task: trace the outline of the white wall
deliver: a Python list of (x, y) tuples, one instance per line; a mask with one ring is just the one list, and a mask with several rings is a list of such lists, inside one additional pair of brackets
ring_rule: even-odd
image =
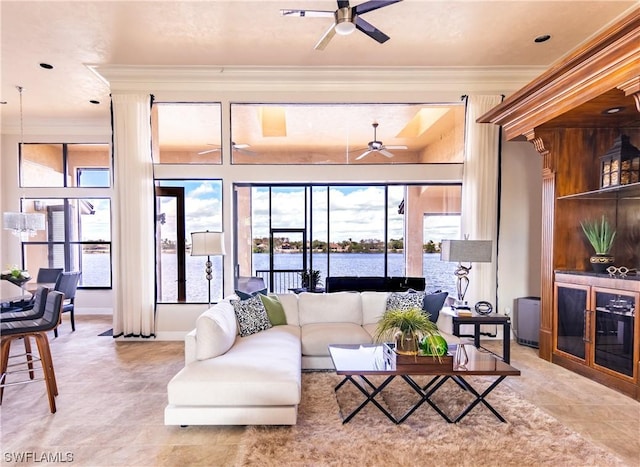
[(498, 250), (498, 310), (503, 313), (512, 313), (515, 299), (524, 296), (540, 296), (541, 286), (540, 268), (541, 264), (541, 227), (542, 205), (541, 201), (542, 179), (542, 158), (530, 142), (503, 142), (500, 207), (500, 216)]

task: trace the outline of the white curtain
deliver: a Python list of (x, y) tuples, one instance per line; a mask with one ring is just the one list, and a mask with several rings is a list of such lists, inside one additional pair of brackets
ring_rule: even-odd
[(116, 300), (113, 319), (113, 337), (155, 337), (155, 307), (154, 192), (151, 140), (150, 113), (151, 97), (147, 94), (112, 94), (115, 174), (114, 181), (116, 211), (114, 248), (114, 287)]
[(477, 119), (502, 101), (502, 96), (469, 96), (467, 101), (466, 120), (465, 159), (462, 190), (462, 207), (461, 234), (472, 240), (493, 240), (493, 263), (474, 263), (469, 276), (470, 282), (465, 298), (472, 304), (482, 300), (489, 301), (496, 307), (496, 270), (498, 194), (499, 157), (499, 142), (500, 134), (498, 125), (476, 123)]

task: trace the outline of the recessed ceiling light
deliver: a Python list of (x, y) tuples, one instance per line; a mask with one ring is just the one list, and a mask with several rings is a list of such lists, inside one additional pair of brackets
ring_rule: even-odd
[(53, 65), (47, 64), (49, 63), (40, 63), (40, 67), (44, 68), (49, 70), (54, 68)]
[(93, 99), (89, 101), (91, 104), (100, 104), (100, 101)]
[(615, 107), (609, 108), (603, 111), (602, 114), (609, 115), (618, 113), (624, 110), (626, 108), (621, 106), (619, 107)]
[(540, 43), (548, 41), (551, 37), (550, 35), (546, 34), (545, 35), (541, 35), (535, 38), (534, 41), (536, 43)]

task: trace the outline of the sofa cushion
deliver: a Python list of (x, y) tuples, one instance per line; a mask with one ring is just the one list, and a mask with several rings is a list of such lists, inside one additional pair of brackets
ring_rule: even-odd
[(374, 324), (376, 325), (386, 310), (386, 304), (388, 293), (386, 292), (375, 292), (367, 291), (361, 293), (361, 298), (363, 317), (363, 324)]
[(386, 310), (405, 310), (413, 308), (423, 309), (424, 292), (414, 292), (408, 293), (392, 292), (387, 296)]
[(245, 337), (268, 329), (272, 327), (264, 305), (259, 294), (246, 300), (231, 300), (238, 323), (239, 332), (241, 337)]
[(270, 323), (274, 326), (287, 324), (286, 318), (283, 306), (282, 304), (276, 295), (264, 295), (260, 294), (259, 296), (262, 301), (267, 313)]
[(200, 315), (196, 321), (196, 359), (202, 360), (216, 357), (223, 354), (229, 350), (235, 341), (237, 334), (237, 327), (236, 318), (233, 307), (230, 302), (223, 300)]
[(362, 310), (360, 293), (348, 292), (338, 292), (321, 294), (309, 293), (303, 293), (299, 294), (298, 302), (299, 312), (299, 322), (301, 326), (314, 323), (352, 323), (362, 325)]
[(168, 384), (168, 404), (192, 406), (246, 406), (249, 411), (251, 407), (262, 406), (296, 405), (300, 402), (301, 390), (301, 359), (300, 332), (298, 326), (285, 325), (273, 327), (262, 332), (238, 339), (228, 352), (216, 358), (193, 362), (185, 366)]
[(287, 324), (299, 326), (298, 298), (298, 294), (286, 293), (284, 294), (278, 294), (278, 298), (283, 307), (286, 319)]
[(302, 355), (309, 356), (322, 356), (329, 355), (328, 348), (329, 344), (368, 344), (372, 342), (371, 335), (360, 325), (353, 323), (315, 323), (304, 325), (301, 329)]

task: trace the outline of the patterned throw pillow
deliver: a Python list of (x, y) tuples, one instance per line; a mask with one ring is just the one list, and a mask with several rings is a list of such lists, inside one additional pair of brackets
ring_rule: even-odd
[(386, 305), (386, 310), (407, 310), (413, 308), (422, 309), (424, 297), (424, 292), (405, 293), (393, 292), (388, 295)]
[(272, 327), (262, 300), (257, 295), (246, 300), (232, 300), (230, 301), (234, 308), (234, 311), (238, 321), (239, 332), (241, 337), (245, 337), (268, 329)]

